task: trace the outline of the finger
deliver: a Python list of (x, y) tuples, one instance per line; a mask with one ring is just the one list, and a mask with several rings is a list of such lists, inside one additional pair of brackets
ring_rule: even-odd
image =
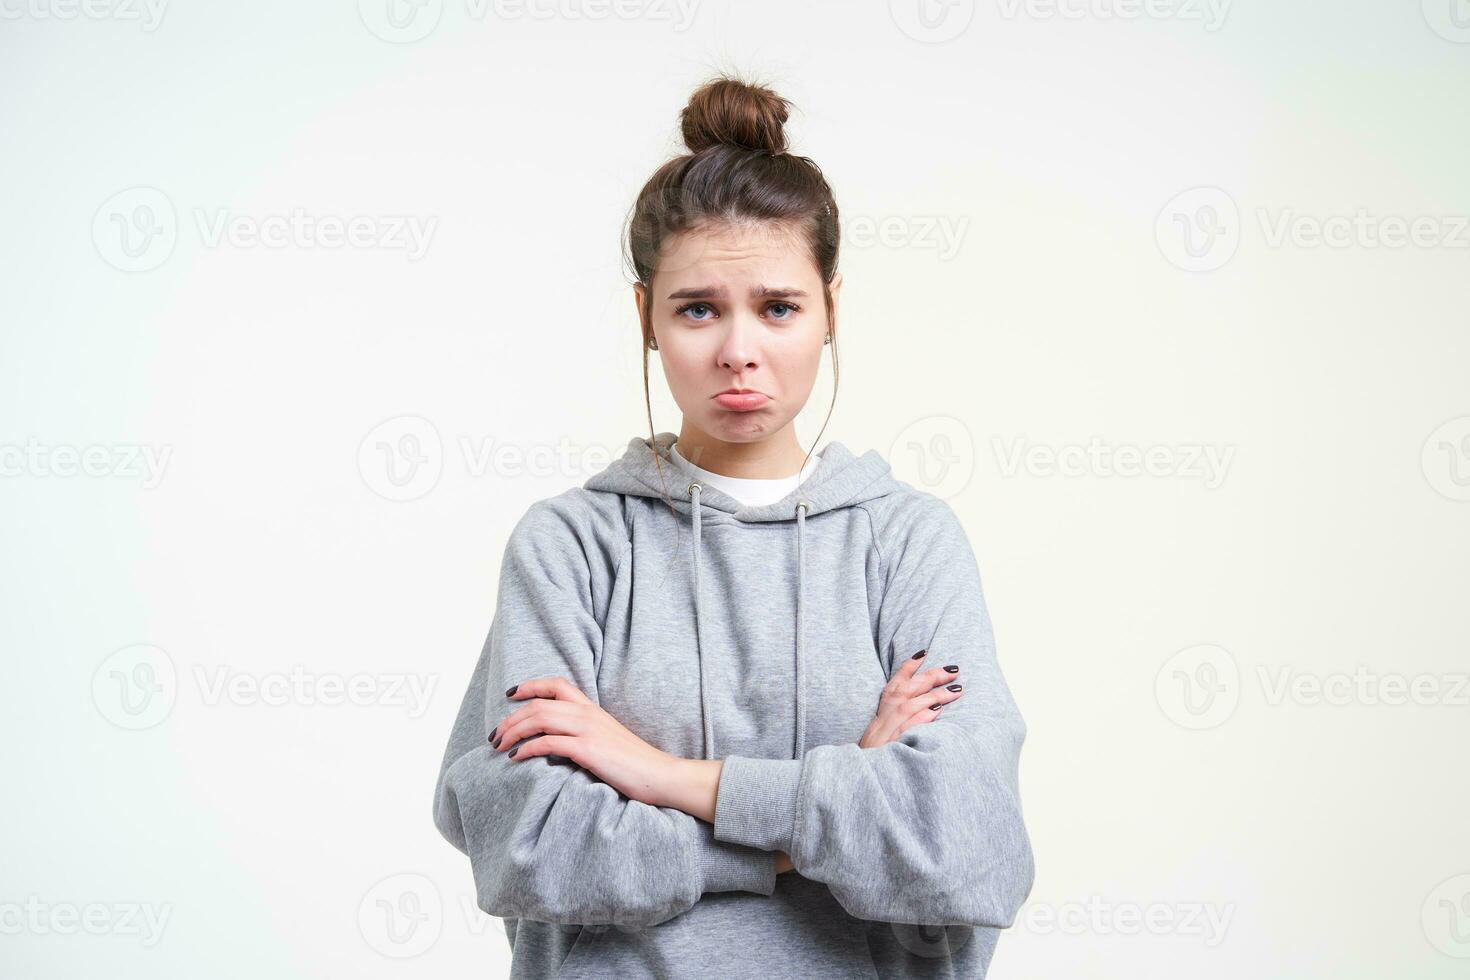
[(916, 672), (921, 659), (910, 658), (909, 662), (900, 667), (882, 693), (877, 715), (885, 712), (906, 714), (911, 699), (958, 678), (958, 665), (952, 665)]
[(550, 734), (529, 740), (511, 749), (508, 755), (517, 762), (540, 756), (555, 755), (576, 761), (574, 755), (577, 751), (577, 739), (566, 735)]
[(907, 658), (894, 673), (892, 681), (905, 682), (911, 678), (923, 663), (927, 655), (927, 649), (921, 650)]
[(912, 728), (935, 721), (943, 714), (942, 705), (939, 710), (918, 709), (895, 730), (891, 740), (897, 741), (903, 734)]
[(916, 710), (922, 710), (937, 701), (952, 701), (958, 692), (949, 692), (942, 688), (936, 688), (907, 698), (891, 698), (880, 708), (873, 721), (883, 742), (893, 742), (900, 734), (900, 728)]
[(911, 691), (911, 696), (919, 695), (940, 686), (946, 685), (959, 679), (958, 666), (952, 664), (923, 671), (915, 675), (910, 683)]
[[(945, 687), (940, 687), (909, 699), (904, 705), (889, 713), (884, 723), (887, 729), (884, 736), (887, 741), (896, 740), (906, 729), (914, 724), (931, 720), (940, 713), (944, 705), (953, 701), (962, 695), (963, 687), (959, 682)], [(916, 721), (915, 715), (927, 716)]]
[(583, 703), (592, 703), (591, 699), (579, 688), (566, 679), (558, 676), (536, 678), (513, 685), (506, 692), (506, 697), (517, 700), (536, 697)]
[(930, 694), (915, 699), (915, 708), (895, 730), (893, 737), (895, 740), (911, 727), (934, 721), (942, 715), (944, 706), (962, 697), (963, 687), (959, 684), (954, 684), (944, 688), (938, 689)]
[(491, 746), (497, 751), (507, 751), (518, 742), (537, 734), (579, 734), (583, 731), (581, 706), (553, 700), (537, 698), (505, 718), (492, 733)]
[(910, 693), (908, 689), (912, 678), (923, 662), (928, 650), (922, 650), (906, 659), (893, 673), (883, 690), (883, 698), (888, 699), (894, 696), (905, 697)]

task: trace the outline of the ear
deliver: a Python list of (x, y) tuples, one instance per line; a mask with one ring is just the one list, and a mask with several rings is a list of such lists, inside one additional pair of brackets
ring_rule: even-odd
[(841, 272), (836, 272), (834, 276), (833, 280), (829, 286), (834, 324), (837, 320), (838, 304), (840, 292), (843, 280)]
[(643, 320), (643, 306), (645, 291), (643, 284), (639, 283), (634, 283), (632, 287), (635, 305), (635, 309), (636, 319), (640, 327), (640, 333), (644, 327)]

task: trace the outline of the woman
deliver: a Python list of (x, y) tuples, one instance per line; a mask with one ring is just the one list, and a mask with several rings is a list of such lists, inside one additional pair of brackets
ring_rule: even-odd
[(894, 478), (882, 456), (830, 442), (808, 465), (793, 426), (811, 391), (824, 349), (835, 351), (839, 211), (816, 164), (784, 152), (788, 103), (769, 90), (722, 77), (696, 91), (681, 118), (688, 153), (662, 166), (638, 195), (627, 238), (646, 353), (656, 349), (684, 419), (678, 436), (651, 432), (582, 486), (532, 504), (507, 541), (494, 619), (443, 759), (433, 812), (441, 833), (470, 857), (480, 909), (506, 919), (514, 978), (984, 977), (1000, 929), (1009, 926), (1033, 883), (1033, 860), (1018, 793), (1018, 756), (1026, 729), (998, 667), (976, 561), (962, 526), (946, 502)]

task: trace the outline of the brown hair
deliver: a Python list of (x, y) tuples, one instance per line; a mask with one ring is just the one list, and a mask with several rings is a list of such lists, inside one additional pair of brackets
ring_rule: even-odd
[(664, 163), (643, 186), (628, 218), (625, 238), (627, 263), (634, 278), (645, 287), (640, 319), (643, 342), (643, 377), (651, 443), (655, 438), (649, 390), (649, 353), (652, 336), (652, 282), (666, 239), (705, 224), (750, 222), (771, 223), (794, 229), (805, 243), (822, 280), (833, 369), (833, 399), (817, 439), (825, 429), (835, 404), (838, 370), (835, 318), (830, 286), (836, 273), (839, 245), (839, 215), (834, 195), (819, 167), (807, 157), (788, 154), (784, 129), (791, 103), (768, 88), (724, 74), (706, 83), (692, 94), (680, 117), (683, 139), (689, 152)]

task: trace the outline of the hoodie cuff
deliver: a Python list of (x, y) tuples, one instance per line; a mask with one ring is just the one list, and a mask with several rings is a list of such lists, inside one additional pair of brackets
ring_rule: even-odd
[(774, 853), (720, 842), (706, 840), (701, 852), (701, 861), (703, 877), (702, 893), (737, 891), (747, 891), (766, 896), (773, 895), (776, 884), (776, 858)]
[(718, 788), (713, 826), (716, 840), (745, 845), (765, 851), (783, 851), (790, 857), (795, 828), (797, 795), (801, 779), (803, 760), (764, 759), (729, 756), (724, 759)]

